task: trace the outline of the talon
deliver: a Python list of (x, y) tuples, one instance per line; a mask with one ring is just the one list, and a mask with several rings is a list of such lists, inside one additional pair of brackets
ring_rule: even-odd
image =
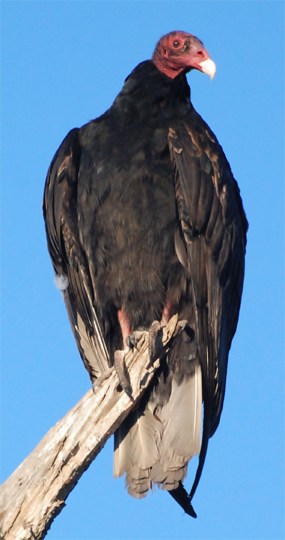
[(132, 350), (135, 348), (138, 350), (138, 349), (137, 345), (141, 338), (141, 337), (144, 333), (144, 331), (134, 331), (134, 332), (126, 337), (125, 342), (128, 347)]
[(182, 340), (186, 343), (190, 343), (190, 342), (194, 341), (195, 336), (195, 332), (194, 331), (189, 325), (187, 321), (179, 321), (178, 324), (181, 328), (180, 332), (183, 332), (182, 336)]
[(128, 335), (126, 339), (125, 338), (125, 342), (128, 348), (132, 350), (134, 349), (132, 348), (134, 348), (138, 349), (137, 348), (136, 342), (134, 341), (133, 340), (131, 335)]
[(130, 382), (129, 375), (127, 371), (124, 359), (125, 357), (126, 351), (122, 351), (118, 350), (114, 352), (114, 367), (116, 371), (119, 381), (120, 384), (122, 388), (131, 400), (133, 401), (132, 392), (132, 388)]

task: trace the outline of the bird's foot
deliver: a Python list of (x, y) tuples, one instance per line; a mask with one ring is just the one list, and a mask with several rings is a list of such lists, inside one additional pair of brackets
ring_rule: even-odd
[[(154, 321), (151, 325), (149, 329), (149, 353), (150, 363), (152, 366), (156, 359), (161, 358), (165, 355), (165, 348), (163, 344), (163, 332), (165, 328), (166, 324), (162, 323), (164, 322)], [(178, 321), (176, 329), (173, 334), (174, 339), (178, 334), (182, 334), (182, 338), (184, 342), (188, 343), (193, 342), (193, 354), (191, 357), (195, 358), (197, 356), (195, 336), (195, 332), (193, 330), (189, 325), (187, 320)]]
[(125, 356), (128, 351), (128, 349), (124, 349), (126, 350), (119, 350), (115, 351), (114, 356), (114, 367), (118, 377), (120, 384), (122, 388), (131, 400), (133, 400), (132, 393), (132, 389), (128, 373), (125, 362)]
[(137, 345), (141, 338), (144, 333), (144, 331), (134, 331), (132, 334), (128, 335), (126, 339), (125, 338), (126, 345), (127, 345), (129, 349), (133, 350), (134, 348), (138, 350), (138, 349)]
[(160, 357), (163, 352), (164, 354), (164, 348), (162, 340), (163, 335), (163, 331), (162, 330), (164, 325), (162, 324), (158, 321), (153, 321), (149, 329), (149, 356), (151, 365), (153, 364), (156, 359)]
[(127, 348), (123, 350), (119, 350), (115, 351), (114, 356), (114, 367), (118, 377), (120, 384), (122, 388), (131, 400), (133, 400), (132, 393), (132, 389), (128, 373), (125, 362), (125, 357), (129, 350), (138, 349), (137, 345), (141, 338), (144, 332), (142, 331), (135, 331), (131, 334), (127, 335), (125, 341)]
[(110, 377), (114, 370), (114, 366), (112, 366), (94, 381), (92, 387), (94, 393), (96, 394), (100, 386), (104, 381)]

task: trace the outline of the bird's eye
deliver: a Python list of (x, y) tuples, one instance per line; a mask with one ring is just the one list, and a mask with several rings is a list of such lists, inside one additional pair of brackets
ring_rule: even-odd
[(178, 48), (180, 44), (181, 43), (177, 40), (176, 39), (173, 43), (173, 47), (176, 48)]

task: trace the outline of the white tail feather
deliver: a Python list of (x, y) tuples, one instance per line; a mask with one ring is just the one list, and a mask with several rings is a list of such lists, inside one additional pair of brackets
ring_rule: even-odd
[(179, 386), (174, 380), (172, 383), (172, 391), (169, 400), (161, 411), (160, 418), (164, 425), (163, 439), (161, 449), (161, 457), (162, 461), (172, 461), (171, 454), (177, 455), (179, 461), (179, 456), (184, 456), (184, 461), (189, 461), (192, 456), (199, 454), (201, 446), (202, 406), (202, 379), (200, 366), (197, 362), (193, 375), (188, 380), (184, 380)]
[(126, 483), (128, 487), (128, 491), (133, 497), (140, 498), (146, 496), (147, 492), (151, 487), (152, 481), (156, 483), (163, 489), (170, 490), (178, 487), (179, 481), (183, 481), (187, 472), (187, 465), (192, 456), (196, 455), (200, 452), (201, 442), (202, 414), (202, 378), (200, 366), (197, 362), (193, 371), (193, 375), (183, 380), (179, 386), (173, 379), (171, 393), (168, 402), (153, 414), (153, 407), (149, 406), (151, 399), (143, 411), (139, 409), (133, 412), (120, 427), (115, 436), (114, 471), (114, 476), (120, 476), (126, 471)]
[(158, 461), (159, 457), (155, 434), (157, 431), (161, 429), (160, 424), (154, 417), (152, 413), (146, 408), (142, 414), (135, 410), (136, 420), (130, 431), (132, 461), (141, 469), (147, 469), (154, 465)]

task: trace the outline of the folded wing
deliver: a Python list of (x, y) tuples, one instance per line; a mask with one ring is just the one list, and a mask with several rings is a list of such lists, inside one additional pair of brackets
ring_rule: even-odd
[(175, 171), (176, 194), (179, 220), (179, 232), (175, 239), (177, 255), (182, 264), (187, 265), (190, 273), (195, 307), (195, 330), (197, 338), (199, 359), (201, 363), (203, 382), (204, 420), (202, 445), (197, 473), (190, 496), (192, 497), (198, 484), (205, 458), (209, 439), (218, 427), (224, 400), (228, 355), (237, 324), (243, 285), (247, 222), (243, 209), (238, 187), (222, 149), (213, 133), (197, 113), (193, 111), (183, 122), (174, 122), (169, 131), (169, 144), (171, 157)]
[(109, 356), (94, 307), (94, 294), (86, 255), (80, 240), (78, 221), (77, 199), (78, 175), (80, 164), (80, 145), (78, 139), (78, 130), (74, 129), (67, 135), (53, 159), (48, 172), (45, 187), (43, 208), (49, 253), (51, 257), (56, 276), (64, 276), (68, 278), (60, 282), (65, 284), (61, 287), (71, 326), (84, 364), (89, 373), (92, 382), (109, 368)]

